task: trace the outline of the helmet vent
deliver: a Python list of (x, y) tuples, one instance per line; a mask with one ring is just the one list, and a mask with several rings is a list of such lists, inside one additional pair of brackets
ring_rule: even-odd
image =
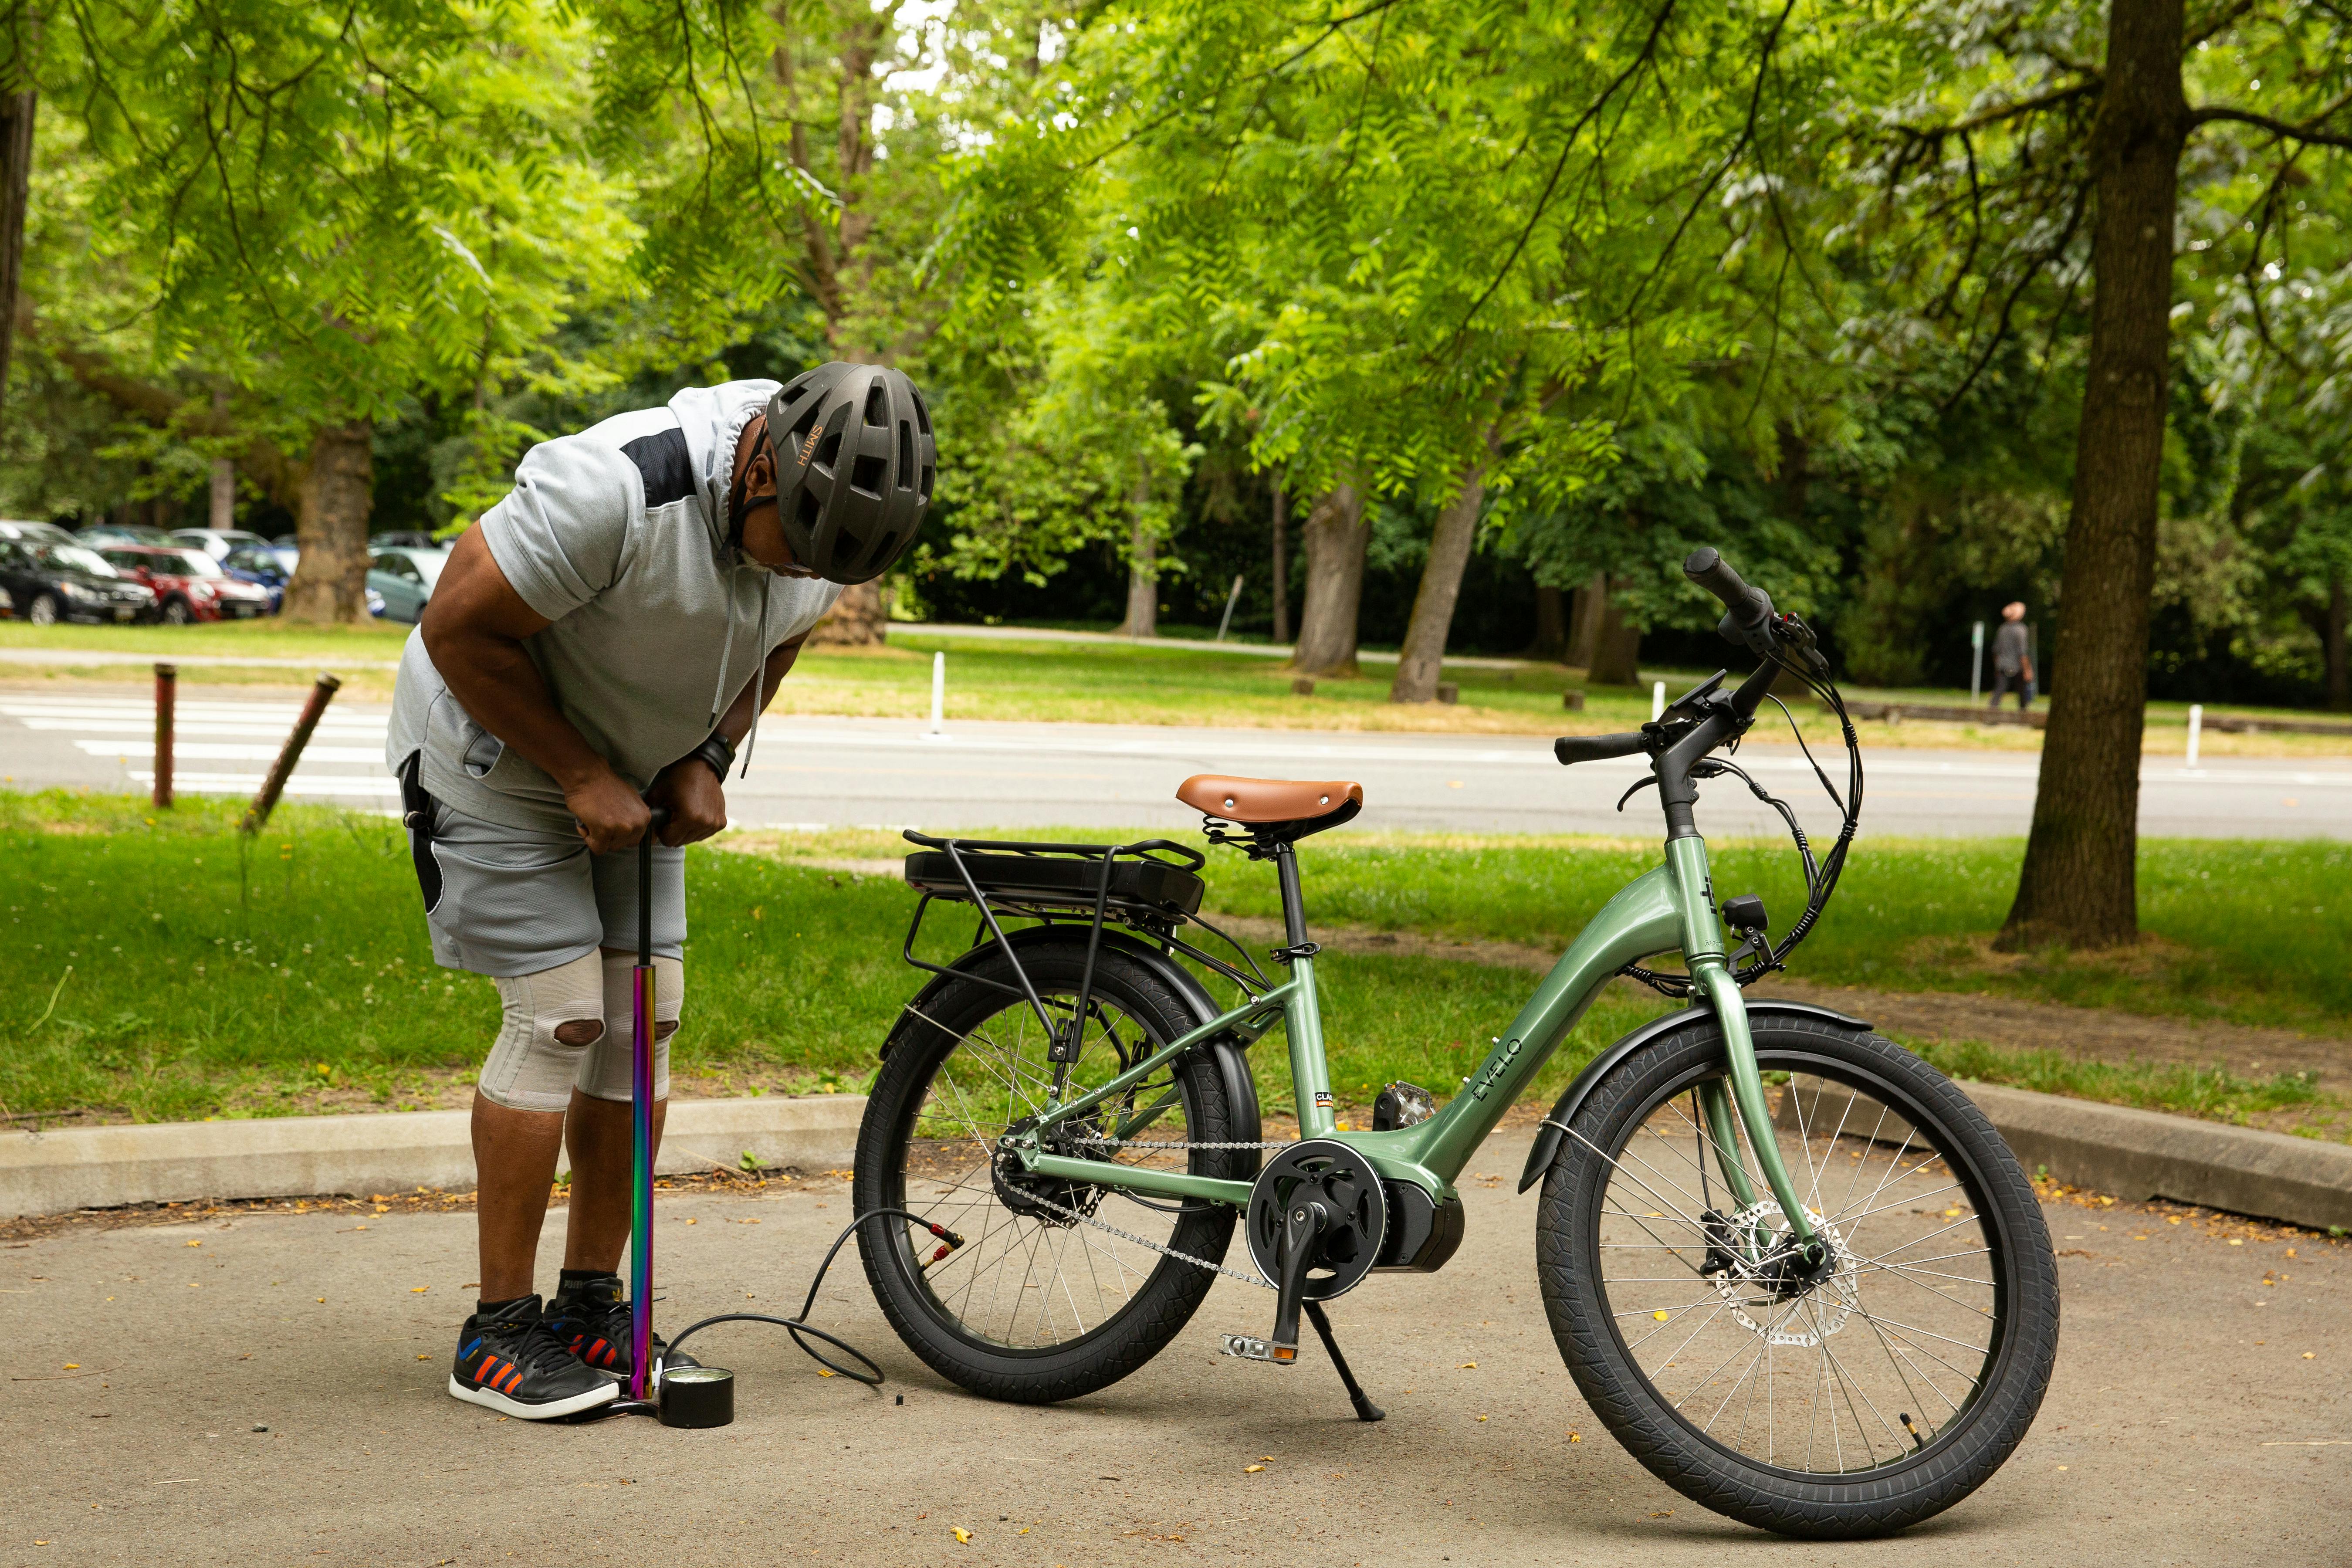
[(934, 476), (934, 469), (927, 464), (921, 470), (919, 494), (927, 503), (932, 493)]
[(932, 435), (932, 428), (928, 414), (927, 404), (918, 392), (912, 398), (919, 431), (926, 437)]
[(816, 465), (830, 474), (838, 457), (843, 432), (836, 428), (828, 432), (823, 439), (814, 460)]
[(887, 482), (888, 460), (881, 457), (860, 455), (854, 458), (850, 480), (851, 489), (879, 500), (883, 486)]
[(896, 488), (902, 490), (913, 489), (916, 477), (911, 426), (906, 420), (899, 420), (898, 425), (897, 483)]
[(888, 421), (887, 398), (884, 386), (878, 377), (868, 388), (864, 406), (864, 421), (870, 425), (886, 425)]
[(821, 504), (809, 489), (803, 488), (799, 491), (795, 520), (804, 528), (814, 530), (819, 522), (822, 513)]

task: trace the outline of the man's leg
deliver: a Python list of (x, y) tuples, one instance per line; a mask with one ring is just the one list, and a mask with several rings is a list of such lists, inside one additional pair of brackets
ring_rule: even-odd
[[(633, 1167), (630, 1104), (589, 1096), (575, 1089), (569, 1112), (559, 1127), (571, 1153), (572, 1179), (562, 1268), (567, 1271), (617, 1273), (630, 1231)], [(656, 1100), (652, 1113), (652, 1146), (657, 1157), (666, 1119), (667, 1097)]]
[(473, 1111), (472, 1132), (478, 1168), (478, 1225), (483, 1301), (499, 1302), (533, 1294), (536, 1250), (562, 1140), (565, 1113), (581, 1062), (606, 1031), (600, 957), (593, 953), (541, 973), (497, 980), (504, 1014), (501, 1031), (483, 1068)]

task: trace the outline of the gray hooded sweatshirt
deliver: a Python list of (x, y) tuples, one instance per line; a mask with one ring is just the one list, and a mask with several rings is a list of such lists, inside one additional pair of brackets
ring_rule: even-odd
[[(839, 584), (776, 576), (728, 546), (727, 500), (736, 446), (744, 426), (780, 387), (774, 381), (751, 380), (680, 391), (665, 407), (628, 413), (530, 450), (517, 467), (514, 489), (477, 524), (508, 583), (532, 609), (553, 623), (523, 643), (565, 717), (619, 774), (639, 789), (701, 742), (775, 647), (805, 633), (839, 597)], [(552, 778), (475, 722), (435, 668), (419, 631), (409, 637), (398, 673), (386, 756), (395, 773), (418, 757), (420, 783), (436, 798), (470, 816), (509, 826), (572, 831), (574, 823)]]

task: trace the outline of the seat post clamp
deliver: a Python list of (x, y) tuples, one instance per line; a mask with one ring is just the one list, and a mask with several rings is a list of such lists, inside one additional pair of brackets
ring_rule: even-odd
[(1320, 944), (1310, 941), (1293, 945), (1270, 950), (1270, 955), (1276, 961), (1286, 965), (1299, 958), (1312, 958), (1321, 952)]

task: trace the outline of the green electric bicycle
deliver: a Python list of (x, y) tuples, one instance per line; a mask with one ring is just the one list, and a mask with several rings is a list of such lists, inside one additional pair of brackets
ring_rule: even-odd
[[(1562, 763), (1646, 754), (1666, 825), (1664, 858), (1598, 911), (1449, 1101), (1405, 1083), (1381, 1091), (1370, 1131), (1337, 1125), (1296, 844), (1359, 814), (1355, 784), (1193, 777), (1178, 797), (1203, 813), (1210, 839), (1274, 866), (1286, 934), (1266, 965), (1201, 917), (1202, 854), (1163, 839), (1118, 846), (982, 842), (907, 834), (918, 902), (903, 956), (933, 975), (891, 1028), (859, 1136), (855, 1181), (863, 1264), (880, 1305), (908, 1346), (944, 1377), (986, 1396), (1035, 1404), (1083, 1396), (1139, 1368), (1183, 1330), (1220, 1273), (1273, 1291), (1271, 1328), (1219, 1336), (1226, 1352), (1280, 1365), (1297, 1362), (1302, 1312), (1330, 1354), (1362, 1420), (1381, 1417), (1341, 1358), (1322, 1305), (1376, 1270), (1435, 1271), (1465, 1236), (1457, 1175), (1606, 984), (1624, 973), (1688, 1003), (1601, 1050), (1540, 1121), (1519, 1190), (1538, 1184), (1537, 1272), (1558, 1349), (1599, 1419), (1658, 1478), (1709, 1509), (1769, 1530), (1811, 1538), (1880, 1535), (1937, 1514), (1982, 1485), (2022, 1440), (2052, 1374), (2060, 1318), (2053, 1257), (2032, 1186), (1993, 1127), (1949, 1080), (1853, 1017), (1742, 992), (1781, 964), (1822, 913), (1857, 827), (1864, 779), (1854, 734), (1811, 632), (1703, 548), (1684, 569), (1727, 606), (1718, 630), (1760, 660), (1735, 689), (1718, 671), (1634, 733), (1558, 741)], [(1840, 717), (1846, 748), (1844, 790), (1811, 768), (1843, 816), (1837, 841), (1818, 858), (1793, 814), (1732, 759), (1777, 679), (1801, 683)], [(1717, 899), (1694, 816), (1700, 782), (1739, 781), (1786, 819), (1806, 875), (1806, 908), (1776, 942), (1759, 898)], [(1247, 1052), (1277, 1024), (1286, 1031), (1299, 1133), (1265, 1140)], [(943, 903), (976, 916), (970, 949), (943, 965), (916, 956), (926, 913)], [(940, 1223), (929, 1230), (880, 1210), (915, 1211)]]

